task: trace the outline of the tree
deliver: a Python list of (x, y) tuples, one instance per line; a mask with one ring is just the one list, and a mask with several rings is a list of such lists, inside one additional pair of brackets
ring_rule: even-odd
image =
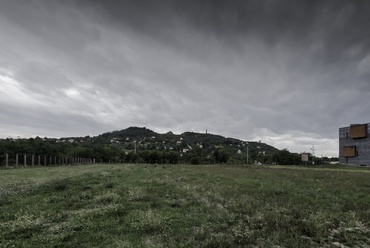
[(301, 158), (299, 154), (295, 153), (291, 153), (286, 149), (282, 149), (284, 150), (277, 151), (272, 154), (272, 162), (275, 163), (282, 165), (295, 165), (300, 164), (301, 160)]
[(131, 152), (128, 153), (125, 157), (125, 162), (130, 163), (137, 163), (139, 159), (139, 158), (138, 154), (131, 151)]
[(179, 154), (173, 151), (171, 151), (167, 154), (166, 159), (167, 159), (169, 163), (176, 164), (179, 162)]
[(217, 149), (214, 151), (214, 155), (216, 163), (227, 163), (228, 160), (230, 156), (228, 152), (226, 150), (222, 149)]
[(200, 160), (198, 156), (193, 156), (192, 158), (191, 156), (190, 162), (191, 164), (196, 165), (200, 164)]

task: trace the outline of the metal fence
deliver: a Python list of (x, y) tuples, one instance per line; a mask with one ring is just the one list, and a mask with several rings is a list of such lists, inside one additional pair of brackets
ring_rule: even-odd
[(57, 156), (39, 155), (16, 154), (15, 156), (11, 156), (7, 153), (0, 155), (0, 167), (25, 167), (46, 166), (61, 165), (76, 164), (80, 164), (95, 163), (95, 159), (88, 158), (74, 157), (61, 157)]

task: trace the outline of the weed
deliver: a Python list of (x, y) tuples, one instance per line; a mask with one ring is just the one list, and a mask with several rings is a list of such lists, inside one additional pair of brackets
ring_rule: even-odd
[(55, 190), (58, 191), (63, 191), (67, 188), (68, 182), (68, 180), (64, 178), (62, 179), (58, 179), (50, 182), (50, 187)]

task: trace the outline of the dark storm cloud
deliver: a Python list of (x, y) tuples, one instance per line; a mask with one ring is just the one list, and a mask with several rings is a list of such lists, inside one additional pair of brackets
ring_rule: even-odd
[[(5, 121), (0, 126), (0, 132), (17, 133), (17, 128), (11, 129), (12, 124), (20, 129), (25, 136), (43, 132), (60, 136), (94, 134), (130, 126), (144, 126), (165, 132), (171, 130), (175, 132), (212, 130), (211, 132), (243, 139), (258, 139), (278, 147), (300, 152), (315, 143), (325, 154), (337, 155), (337, 128), (355, 122), (369, 122), (366, 118), (369, 107), (370, 35), (368, 28), (370, 8), (370, 1), (325, 0), (321, 1), (256, 0), (206, 1), (171, 0), (151, 1), (102, 1), (8, 0), (0, 3), (0, 91), (0, 113)], [(48, 112), (53, 118), (44, 118)], [(22, 115), (22, 109), (28, 113), (17, 119)]]
[(308, 38), (307, 42), (315, 40), (323, 42), (324, 47), (322, 57), (332, 60), (346, 49), (355, 46), (359, 46), (364, 49), (369, 48), (368, 15), (370, 5), (369, 1), (355, 1), (333, 0), (329, 1), (309, 0), (294, 1), (288, 0), (274, 1), (270, 0), (264, 1), (257, 0), (251, 1), (237, 0), (225, 1), (221, 0), (195, 1), (178, 0), (172, 1), (142, 1), (85, 1), (89, 4), (93, 3), (100, 8), (102, 16), (119, 26), (129, 26), (136, 30), (154, 37), (163, 35), (167, 39), (166, 32), (171, 29), (175, 29), (184, 25), (209, 34), (227, 39), (231, 39), (241, 37), (245, 39), (245, 35), (258, 36), (262, 41), (273, 45), (287, 39), (298, 40), (298, 44)]
[[(185, 51), (187, 56), (194, 57), (207, 63), (214, 59), (223, 60), (228, 64), (227, 58), (231, 52), (242, 53), (246, 46), (256, 46), (252, 43), (261, 43), (257, 49), (259, 54), (251, 56), (249, 64), (244, 61), (236, 61), (253, 68), (253, 59), (260, 70), (270, 71), (275, 66), (280, 63), (290, 63), (289, 69), (291, 74), (318, 74), (323, 75), (331, 73), (335, 77), (335, 81), (313, 78), (317, 81), (308, 82), (329, 89), (333, 87), (347, 87), (349, 81), (366, 90), (370, 87), (367, 82), (368, 76), (368, 70), (361, 70), (361, 61), (365, 60), (369, 54), (370, 36), (368, 29), (370, 2), (365, 1), (240, 1), (233, 1), (93, 1), (100, 10), (101, 16), (119, 28), (128, 27), (148, 37), (153, 41), (168, 45), (170, 49), (177, 49), (177, 52)], [(220, 45), (215, 49), (226, 49), (226, 55), (215, 57), (213, 40)], [(258, 63), (264, 60), (271, 64), (263, 69)], [(201, 32), (199, 39), (186, 37), (186, 33), (190, 36)], [(185, 35), (179, 36), (177, 30), (185, 30)], [(289, 83), (301, 83), (292, 76), (288, 80), (297, 81)], [(358, 74), (354, 80), (354, 73)], [(369, 68), (367, 63), (364, 68)]]

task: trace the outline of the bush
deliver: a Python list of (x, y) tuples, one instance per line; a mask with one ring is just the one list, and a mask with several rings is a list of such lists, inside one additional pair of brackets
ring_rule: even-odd
[(193, 157), (190, 159), (190, 163), (194, 165), (196, 165), (200, 164), (200, 160), (199, 157)]

